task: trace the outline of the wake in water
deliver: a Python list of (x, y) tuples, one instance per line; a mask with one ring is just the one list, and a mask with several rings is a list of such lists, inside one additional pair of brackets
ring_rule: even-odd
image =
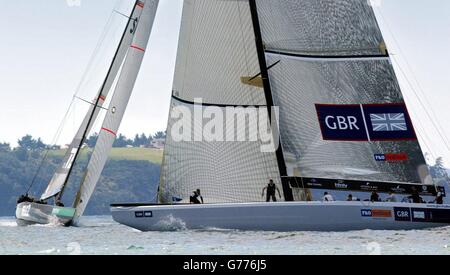
[(0, 218), (0, 254), (30, 254), (43, 255), (92, 254), (96, 255), (133, 254), (192, 254), (196, 255), (213, 254), (243, 254), (247, 255), (260, 254), (289, 255), (324, 254), (450, 254), (450, 227), (428, 230), (406, 231), (363, 231), (330, 233), (312, 232), (291, 232), (287, 233), (273, 232), (255, 232), (228, 230), (213, 228), (201, 230), (187, 230), (183, 221), (170, 217), (161, 225), (167, 231), (161, 232), (142, 232), (123, 226), (112, 221), (111, 217), (85, 217), (79, 227), (63, 227), (56, 225), (37, 225), (25, 227), (17, 227), (14, 218)]
[(161, 231), (170, 231), (168, 232), (175, 231), (185, 231), (187, 230), (186, 223), (182, 220), (178, 218), (174, 218), (171, 214), (170, 216), (163, 220), (158, 223), (157, 226)]
[(0, 219), (0, 227), (16, 227), (18, 226), (15, 220), (5, 219)]

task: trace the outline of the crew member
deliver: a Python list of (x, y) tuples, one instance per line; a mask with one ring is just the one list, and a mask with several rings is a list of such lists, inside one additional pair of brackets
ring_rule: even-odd
[(439, 205), (442, 205), (443, 203), (443, 192), (439, 191), (436, 196), (435, 203)]
[(414, 186), (412, 190), (412, 195), (407, 198), (409, 199), (414, 203), (418, 203), (416, 204), (423, 203), (423, 199), (420, 196), (420, 194)]
[(190, 203), (193, 204), (202, 204), (203, 202), (203, 198), (202, 198), (200, 193), (197, 191), (201, 191), (199, 190), (197, 190), (193, 192), (193, 194), (190, 198)]
[(264, 188), (262, 194), (262, 196), (263, 198), (266, 192), (266, 202), (270, 202), (272, 200), (273, 202), (277, 202), (276, 193), (277, 191), (280, 199), (281, 199), (281, 193), (280, 191), (272, 179), (271, 179), (268, 185)]
[(322, 202), (333, 202), (334, 200), (333, 196), (327, 192), (325, 192), (322, 200), (324, 201)]
[(371, 202), (378, 202), (380, 201), (380, 197), (377, 192), (373, 191), (371, 195)]

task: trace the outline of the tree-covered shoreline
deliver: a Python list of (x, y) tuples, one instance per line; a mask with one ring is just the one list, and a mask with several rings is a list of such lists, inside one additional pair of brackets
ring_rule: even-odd
[[(99, 183), (87, 210), (86, 215), (102, 215), (109, 214), (109, 207), (110, 203), (131, 202), (153, 202), (156, 197), (156, 192), (159, 181), (162, 151), (143, 148), (128, 148), (116, 147), (106, 165)], [(32, 182), (35, 182), (29, 194), (38, 197), (42, 194), (55, 171), (62, 161), (64, 152), (59, 147), (46, 145), (39, 139), (35, 139), (30, 136), (25, 136), (19, 140), (18, 147), (14, 148), (5, 143), (0, 143), (0, 216), (14, 216), (16, 201), (19, 196), (25, 193)], [(66, 194), (63, 201), (67, 205), (71, 205), (82, 176), (82, 171), (86, 164), (91, 151), (89, 148), (84, 148), (83, 157), (77, 162), (75, 170), (69, 182)]]

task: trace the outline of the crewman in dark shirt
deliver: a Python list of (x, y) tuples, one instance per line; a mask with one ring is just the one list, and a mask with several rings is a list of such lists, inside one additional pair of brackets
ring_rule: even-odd
[(413, 203), (417, 203), (418, 204), (423, 203), (423, 199), (420, 196), (420, 194), (415, 187), (414, 189), (413, 187), (412, 191), (412, 195), (408, 197)]
[(277, 202), (276, 193), (277, 191), (280, 198), (281, 200), (281, 193), (280, 191), (272, 179), (271, 179), (269, 184), (264, 188), (262, 194), (262, 196), (263, 198), (266, 192), (266, 202), (270, 202), (272, 200), (273, 202)]

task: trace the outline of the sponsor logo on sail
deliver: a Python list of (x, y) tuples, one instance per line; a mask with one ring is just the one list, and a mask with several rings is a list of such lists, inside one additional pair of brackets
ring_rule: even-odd
[(407, 161), (409, 158), (407, 154), (405, 153), (402, 153), (398, 154), (378, 154), (374, 155), (375, 160), (378, 162), (398, 162)]
[(394, 208), (395, 220), (398, 221), (411, 221), (411, 209), (409, 208)]
[(307, 182), (307, 186), (312, 187), (321, 187), (324, 185), (320, 183), (315, 179), (311, 179), (311, 180)]
[(375, 209), (362, 209), (361, 212), (362, 217), (381, 218), (391, 218), (392, 216), (392, 212), (391, 210)]
[(335, 188), (338, 189), (348, 189), (349, 186), (345, 182), (341, 180), (342, 181), (337, 181), (339, 182), (335, 183)]
[[(355, 105), (327, 105), (317, 104), (316, 108), (323, 137), (324, 140), (339, 141), (360, 141), (364, 142), (371, 141), (388, 141), (417, 140), (413, 127), (412, 122), (408, 114), (406, 106), (403, 104)], [(381, 155), (377, 155), (378, 161), (403, 161), (406, 155), (401, 155), (384, 155), (384, 160)]]
[(373, 185), (369, 182), (368, 181), (365, 185), (361, 185), (361, 190), (368, 191), (376, 191), (378, 190), (378, 186), (374, 185)]
[(316, 108), (322, 133), (324, 140), (347, 141), (368, 141), (367, 133), (360, 105), (316, 105)]
[(426, 216), (424, 211), (413, 211), (413, 219), (417, 219), (424, 220), (426, 219)]
[(364, 209), (362, 210), (361, 211), (361, 216), (364, 217), (372, 217), (372, 210), (368, 209)]
[(391, 188), (391, 191), (395, 193), (405, 193), (406, 191), (406, 189), (401, 187), (402, 186), (398, 186), (394, 188)]

